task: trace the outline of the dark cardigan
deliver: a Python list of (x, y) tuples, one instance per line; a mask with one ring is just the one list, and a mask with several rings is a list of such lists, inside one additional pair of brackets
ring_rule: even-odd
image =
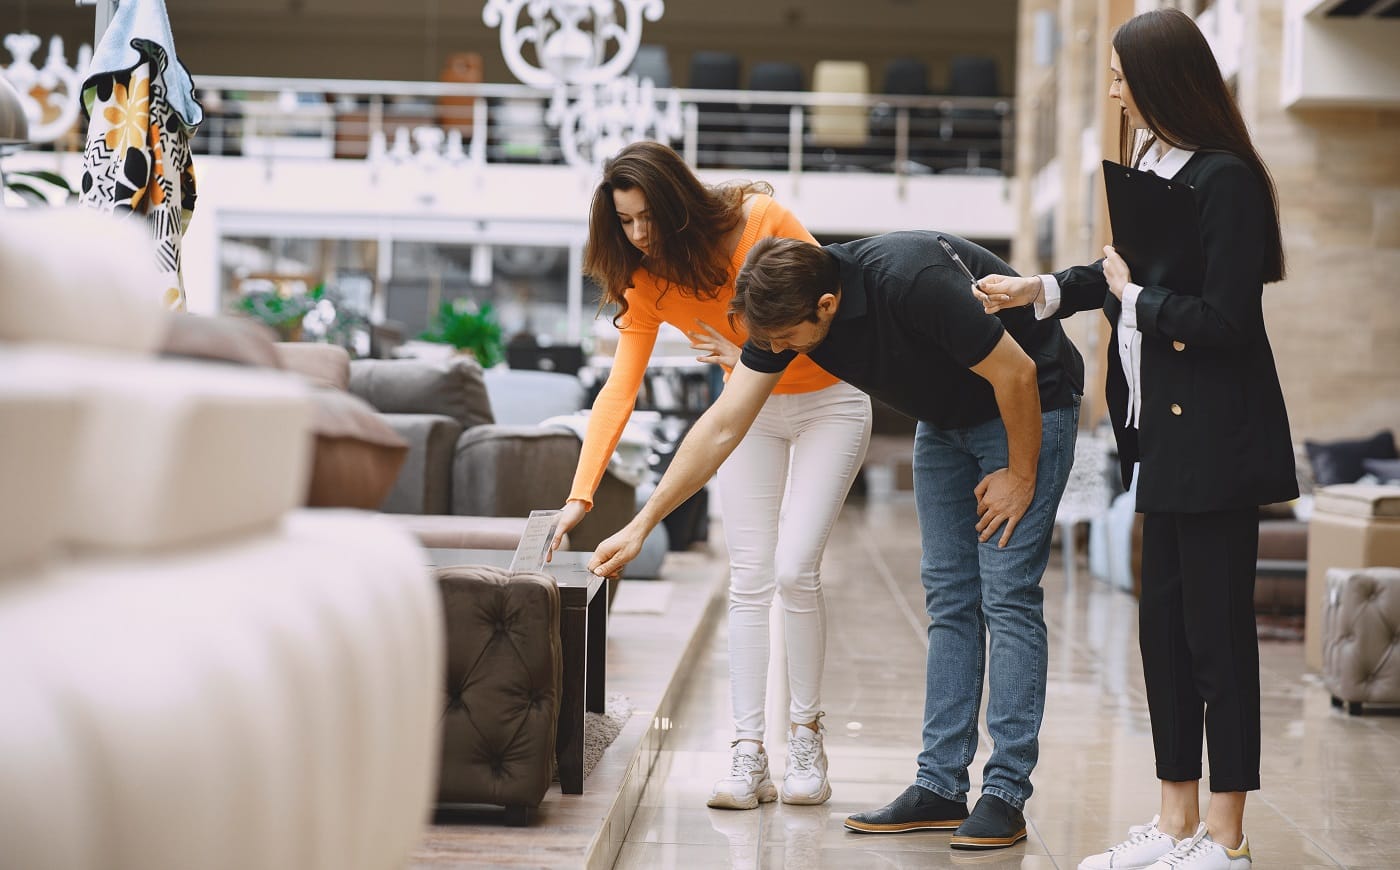
[[(1109, 347), (1106, 397), (1118, 444), (1124, 484), (1128, 484), (1134, 462), (1141, 462), (1137, 499), (1138, 511), (1188, 513), (1229, 509), (1285, 501), (1298, 497), (1292, 445), (1286, 409), (1262, 314), (1262, 269), (1266, 240), (1275, 223), (1264, 185), (1245, 162), (1226, 152), (1196, 152), (1174, 178), (1195, 190), (1205, 264), (1204, 277), (1199, 288), (1146, 286), (1138, 297), (1136, 312), (1141, 345), (1141, 412), (1138, 430), (1126, 426), (1127, 386), (1115, 339)], [(1062, 295), (1057, 317), (1100, 307), (1116, 332), (1122, 306), (1109, 291), (1100, 262), (1057, 273)]]

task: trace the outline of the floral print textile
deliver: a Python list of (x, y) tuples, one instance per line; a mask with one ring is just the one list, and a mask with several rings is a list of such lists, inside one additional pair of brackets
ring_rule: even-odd
[(82, 97), (90, 119), (84, 160), (79, 202), (99, 210), (124, 215), (138, 215), (145, 219), (153, 236), (154, 254), (166, 282), (161, 292), (167, 308), (184, 310), (185, 296), (180, 268), (181, 239), (193, 211), (196, 195), (190, 139), (194, 132), (172, 108), (164, 89), (162, 73), (168, 62), (165, 50), (150, 41), (133, 41), (145, 61), (128, 70), (97, 74), (88, 79)]

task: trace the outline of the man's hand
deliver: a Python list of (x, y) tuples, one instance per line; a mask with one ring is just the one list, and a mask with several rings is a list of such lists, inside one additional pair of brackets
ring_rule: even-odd
[(692, 348), (701, 352), (696, 358), (698, 362), (720, 364), (731, 370), (737, 365), (741, 351), (739, 347), (727, 339), (724, 335), (704, 321), (697, 319), (696, 322), (700, 329), (696, 331), (689, 331), (685, 334), (690, 340)]
[(555, 532), (546, 557), (546, 561), (552, 561), (553, 554), (561, 545), (563, 537), (581, 522), (587, 512), (584, 502), (577, 500), (570, 500), (561, 508)]
[(650, 530), (639, 528), (630, 523), (626, 527), (600, 544), (596, 550), (588, 565), (588, 569), (597, 576), (608, 578), (619, 576), (622, 569), (640, 553), (644, 541)]
[(1040, 295), (1043, 289), (1041, 280), (1037, 276), (1023, 277), (992, 274), (982, 278), (973, 290), (974, 294), (983, 305), (986, 313), (994, 314), (1004, 309), (1019, 307), (1033, 303)]
[(1102, 266), (1105, 278), (1113, 295), (1121, 301), (1126, 287), (1132, 281), (1130, 271), (1126, 263), (1113, 246), (1105, 246), (1103, 250), (1105, 255)]
[(1004, 547), (1009, 543), (1011, 535), (1033, 499), (1035, 488), (1035, 481), (1014, 477), (1006, 467), (993, 472), (979, 482), (975, 490), (978, 501), (979, 522), (976, 527), (981, 542), (987, 542), (1004, 523), (1005, 527), (997, 546)]

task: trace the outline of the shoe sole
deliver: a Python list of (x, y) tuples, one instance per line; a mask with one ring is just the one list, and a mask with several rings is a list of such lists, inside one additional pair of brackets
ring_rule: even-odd
[(832, 792), (829, 782), (824, 782), (821, 790), (816, 796), (800, 796), (790, 795), (784, 790), (781, 794), (781, 800), (784, 804), (804, 806), (820, 805), (830, 799)]
[(846, 829), (860, 833), (881, 834), (893, 834), (924, 830), (945, 831), (954, 830), (961, 825), (964, 819), (918, 821), (901, 823), (881, 824), (856, 821), (848, 818), (844, 824)]
[(723, 794), (713, 795), (707, 802), (708, 807), (718, 809), (745, 810), (755, 809), (762, 803), (775, 802), (778, 798), (778, 792), (776, 787), (770, 783), (767, 788), (761, 787), (752, 795), (745, 799), (741, 799), (729, 794)]
[(951, 848), (966, 850), (985, 850), (1007, 848), (1027, 838), (1027, 830), (1023, 827), (1019, 832), (1007, 837), (962, 837), (954, 836), (950, 842)]

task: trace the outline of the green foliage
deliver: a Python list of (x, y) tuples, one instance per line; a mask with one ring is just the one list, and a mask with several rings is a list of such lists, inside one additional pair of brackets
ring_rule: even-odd
[(4, 188), (15, 192), (30, 206), (44, 206), (50, 204), (44, 188), (46, 185), (64, 193), (65, 198), (75, 196), (76, 192), (60, 174), (42, 170), (24, 170), (13, 172), (0, 172)]
[(307, 293), (284, 293), (273, 290), (259, 290), (246, 293), (235, 304), (235, 310), (246, 314), (274, 329), (282, 340), (296, 340), (299, 336), (303, 320), (325, 296), (325, 284), (319, 284)]
[(459, 299), (442, 303), (429, 330), (420, 335), (421, 340), (448, 344), (461, 350), (469, 350), (484, 369), (500, 363), (504, 357), (502, 330), (489, 303), (478, 304), (466, 299)]

